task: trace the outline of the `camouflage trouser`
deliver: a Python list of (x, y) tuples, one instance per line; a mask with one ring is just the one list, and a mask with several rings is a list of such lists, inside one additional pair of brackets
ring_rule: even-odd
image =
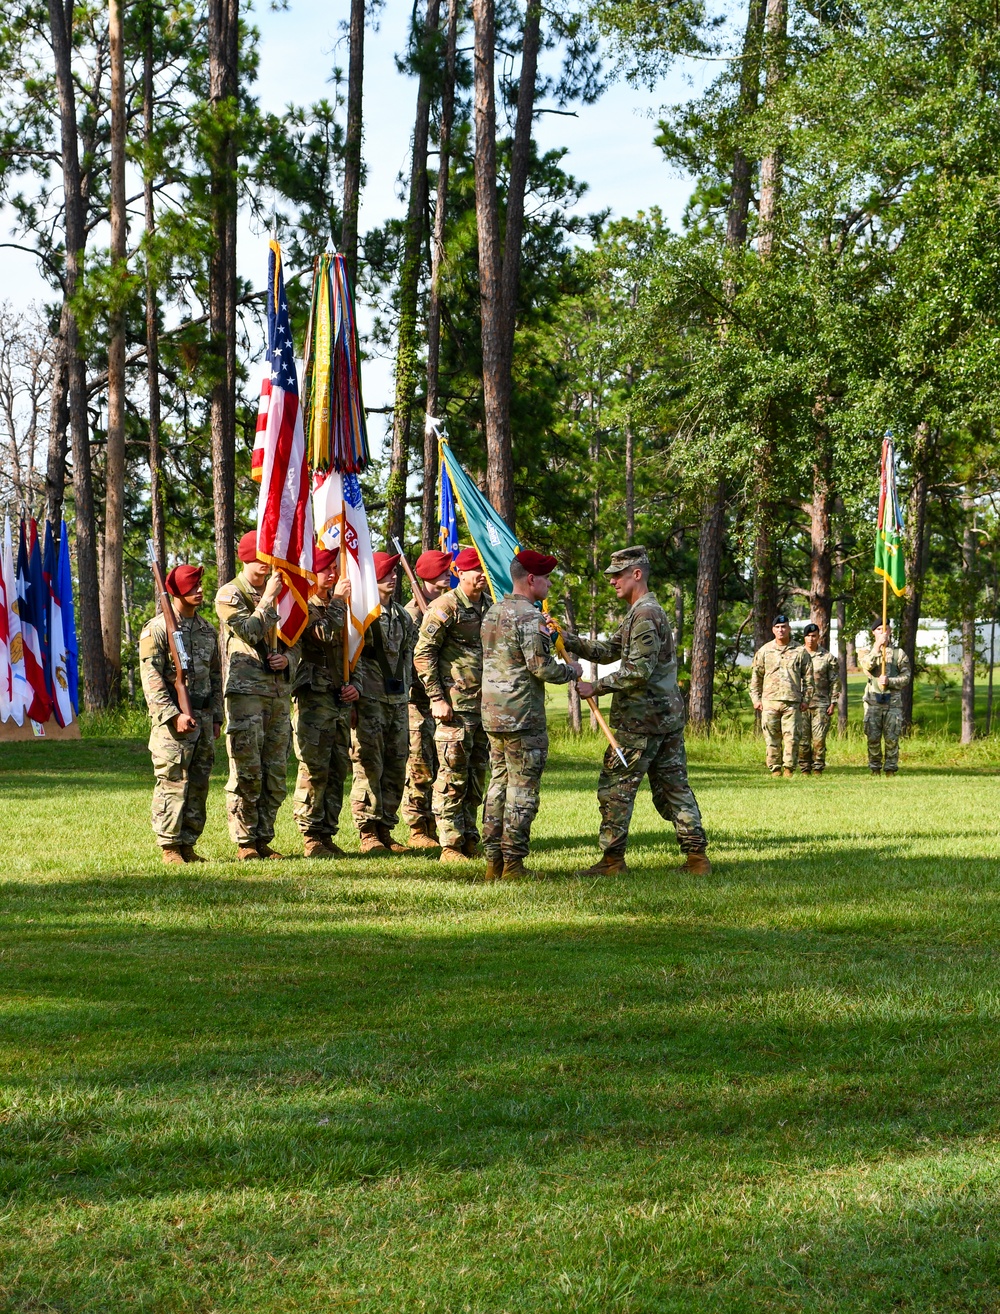
[(439, 766), (433, 789), (433, 810), (442, 847), (460, 847), (469, 840), (478, 841), (477, 815), (483, 800), (487, 764), (490, 759), (490, 742), (479, 718), (455, 711), (450, 722), (438, 722), (434, 734)]
[(411, 703), (408, 709), (409, 739), (409, 754), (406, 765), (405, 796), (402, 808), (402, 819), (411, 827), (427, 823), (433, 824), (432, 789), (438, 766), (438, 762), (434, 739), (435, 722), (430, 714), (425, 715)]
[(390, 704), (379, 700), (362, 698), (356, 705), (358, 709), (357, 727), (352, 735), (351, 758), (353, 765), (353, 783), (350, 796), (352, 815), (359, 829), (376, 822), (393, 827), (398, 823), (398, 811), (404, 787), (408, 734), (408, 709), (406, 703)]
[(703, 828), (698, 804), (688, 782), (683, 729), (668, 734), (649, 736), (618, 732), (617, 737), (629, 765), (625, 768), (610, 745), (604, 757), (597, 793), (601, 816), (599, 843), (601, 850), (613, 856), (624, 856), (636, 796), (643, 777), (648, 774), (653, 803), (659, 814), (674, 825), (679, 845), (683, 853), (703, 853), (707, 847), (707, 838)]
[(899, 741), (902, 731), (902, 708), (889, 705), (866, 704), (864, 708), (864, 728), (868, 743), (868, 754), (869, 768), (880, 771), (883, 767), (883, 741), (884, 745), (884, 770), (891, 773), (898, 769)]
[(152, 728), (149, 743), (155, 780), (152, 803), (152, 826), (159, 845), (163, 847), (194, 845), (202, 834), (206, 819), (206, 806), (210, 779), (215, 757), (212, 709), (195, 714), (198, 725), (196, 730), (179, 736), (169, 722)]
[(230, 765), (230, 772), (226, 787), (229, 830), (232, 840), (241, 847), (268, 843), (273, 839), (277, 812), (287, 793), (287, 763), (290, 740), (290, 717), (288, 696), (282, 694), (271, 696), (232, 694), (226, 697), (226, 742)]
[(795, 768), (799, 734), (799, 709), (797, 705), (781, 704), (764, 704), (761, 716), (761, 723), (766, 745), (766, 760), (768, 768), (773, 772)]
[(522, 858), (528, 855), (531, 825), (539, 808), (540, 781), (548, 753), (548, 737), (546, 732), (528, 734), (512, 732), (488, 734), (491, 776), (485, 802), (483, 828), (483, 843), (488, 854), (502, 853), (504, 859)]
[(811, 708), (805, 712), (800, 713), (800, 722), (799, 763), (803, 771), (822, 772), (826, 764), (826, 742), (831, 720), (825, 705), (820, 708)]
[(344, 785), (350, 773), (351, 706), (341, 704), (332, 693), (303, 690), (295, 695), (293, 707), (293, 746), (299, 763), (294, 800), (294, 814), (297, 825), (304, 836), (320, 839), (332, 838), (337, 832), (343, 800)]

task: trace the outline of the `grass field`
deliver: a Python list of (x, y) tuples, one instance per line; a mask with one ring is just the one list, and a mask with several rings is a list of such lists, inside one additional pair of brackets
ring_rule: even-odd
[[(423, 859), (209, 866), (165, 873), (148, 831), (149, 765), (141, 739), (0, 746), (0, 1308), (4, 1311), (629, 1311), (996, 1311), (1000, 1303), (1000, 792), (990, 743), (965, 750), (927, 738), (907, 746), (897, 780), (869, 780), (857, 737), (836, 746), (827, 777), (776, 782), (762, 774), (760, 741), (721, 738), (692, 746), (692, 775), (712, 840), (713, 876), (689, 880), (644, 792), (634, 822), (631, 877), (609, 883), (574, 880), (572, 869), (595, 855), (597, 740), (556, 739), (532, 856), (544, 879), (518, 886), (485, 886)], [(203, 851), (228, 859), (219, 774)], [(282, 810), (278, 841), (299, 852), (288, 809)]]

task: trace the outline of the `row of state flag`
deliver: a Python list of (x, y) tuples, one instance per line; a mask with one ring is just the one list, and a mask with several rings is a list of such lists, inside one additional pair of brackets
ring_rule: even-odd
[(10, 520), (5, 518), (0, 556), (0, 722), (10, 720), (22, 726), (26, 717), (40, 725), (54, 718), (61, 727), (70, 724), (78, 712), (78, 654), (67, 529), (63, 520), (57, 544), (48, 521), (41, 536), (36, 520), (20, 520), (15, 553)]

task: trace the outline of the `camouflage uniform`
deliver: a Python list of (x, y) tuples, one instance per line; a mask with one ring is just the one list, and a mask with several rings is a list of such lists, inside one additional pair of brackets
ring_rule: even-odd
[(566, 684), (574, 678), (572, 670), (551, 656), (551, 639), (542, 613), (526, 598), (509, 593), (485, 613), (482, 625), (482, 723), (489, 737), (491, 776), (484, 807), (483, 842), (489, 857), (503, 856), (504, 860), (522, 858), (528, 854), (531, 825), (538, 810), (540, 781), (548, 753), (544, 683)]
[(868, 677), (864, 695), (864, 728), (868, 743), (869, 768), (875, 773), (883, 769), (883, 740), (884, 744), (884, 770), (888, 775), (898, 770), (899, 744), (903, 723), (901, 692), (910, 681), (911, 673), (909, 660), (904, 651), (896, 646), (886, 649), (888, 684), (884, 692), (880, 689), (878, 681), (882, 673), (882, 655), (870, 652), (859, 654), (859, 665)]
[(685, 716), (683, 699), (677, 682), (677, 661), (672, 630), (664, 609), (649, 591), (632, 605), (612, 639), (597, 642), (577, 635), (566, 635), (566, 650), (603, 665), (620, 659), (620, 668), (596, 681), (593, 694), (613, 693), (609, 720), (628, 763), (625, 768), (611, 746), (606, 751), (598, 785), (598, 800), (602, 819), (599, 840), (602, 851), (611, 858), (624, 858), (636, 795), (644, 776), (648, 775), (653, 802), (659, 814), (673, 824), (682, 853), (703, 855), (708, 845), (698, 805), (688, 781), (683, 731)]
[[(438, 762), (434, 738), (435, 724), (430, 711), (430, 701), (419, 678), (412, 671), (408, 711), (409, 751), (406, 767), (405, 795), (401, 811), (403, 819), (412, 829), (419, 829), (432, 838), (436, 833), (432, 804), (432, 787), (437, 774)], [(411, 600), (404, 609), (416, 628), (420, 626), (422, 615), (415, 601)]]
[(161, 613), (146, 623), (139, 637), (141, 682), (151, 720), (149, 746), (155, 778), (152, 807), (152, 826), (160, 847), (166, 848), (194, 847), (204, 828), (210, 777), (215, 757), (214, 726), (223, 721), (222, 675), (218, 642), (213, 626), (197, 614), (190, 618), (178, 617), (178, 628), (190, 660), (187, 682), (196, 729), (182, 735), (178, 734), (173, 723), (181, 713), (176, 701), (175, 684), (176, 674), (168, 643), (165, 617)]
[(811, 704), (814, 696), (813, 664), (805, 647), (792, 640), (782, 648), (773, 640), (761, 646), (753, 658), (750, 683), (750, 694), (752, 703), (762, 702), (761, 722), (765, 740), (767, 765), (772, 774), (795, 768), (799, 735), (800, 708), (804, 704)]
[(240, 847), (259, 847), (273, 840), (277, 811), (287, 792), (286, 770), (290, 740), (289, 694), (292, 674), (291, 665), (280, 671), (272, 671), (265, 662), (272, 643), (276, 643), (277, 608), (261, 602), (262, 590), (253, 589), (243, 571), (218, 591), (215, 604), (220, 621), (226, 661), (225, 690), (226, 738), (230, 772), (226, 787), (228, 824), (231, 838)]
[[(373, 832), (377, 825), (396, 826), (404, 785), (408, 743), (408, 722), (407, 711), (412, 655), (417, 633), (410, 618), (394, 599), (383, 605), (381, 616), (369, 629), (358, 665), (361, 681), (357, 725), (352, 737), (351, 755), (354, 775), (351, 796), (352, 815), (361, 833)], [(391, 678), (399, 682), (398, 692), (387, 689), (373, 636), (376, 625), (380, 627), (384, 654)]]
[[(292, 717), (294, 750), (299, 764), (294, 800), (294, 816), (302, 835), (326, 843), (337, 833), (343, 800), (344, 784), (350, 774), (351, 705), (341, 702), (340, 691), (343, 681), (343, 638), (346, 615), (345, 603), (331, 596), (326, 603), (315, 597), (309, 600), (308, 623), (298, 644), (298, 660), (292, 687), (293, 712)], [(357, 688), (359, 679), (352, 677), (352, 682)]]
[(799, 748), (799, 763), (803, 773), (821, 774), (826, 767), (826, 741), (831, 718), (827, 709), (838, 700), (841, 688), (838, 658), (825, 649), (820, 648), (814, 653), (810, 653), (813, 671), (814, 695), (807, 710), (801, 714), (801, 734)]
[(434, 734), (439, 766), (433, 789), (433, 808), (441, 846), (460, 849), (479, 842), (477, 815), (482, 802), (490, 747), (481, 719), (483, 656), (481, 630), (487, 607), (484, 597), (471, 603), (459, 586), (432, 600), (424, 617), (414, 653), (414, 667), (430, 700), (441, 699), (452, 705), (452, 720), (436, 722)]

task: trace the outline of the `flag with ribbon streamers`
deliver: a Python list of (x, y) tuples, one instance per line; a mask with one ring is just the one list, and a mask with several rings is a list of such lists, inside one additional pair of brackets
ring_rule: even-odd
[(279, 571), (286, 585), (278, 599), (279, 636), (288, 647), (298, 640), (308, 620), (308, 586), (314, 581), (313, 564), (314, 529), (303, 420), (279, 243), (269, 242), (267, 373), (262, 385), (252, 466), (253, 477), (259, 482), (257, 533), (257, 557)]
[(882, 450), (879, 505), (875, 540), (874, 575), (886, 580), (896, 596), (902, 596), (905, 590), (904, 535), (903, 519), (897, 492), (894, 446), (891, 434), (887, 434), (883, 442)]
[(358, 476), (331, 471), (327, 475), (317, 474), (314, 495), (314, 517), (320, 542), (328, 549), (340, 552), (351, 584), (349, 611), (350, 625), (346, 636), (350, 669), (356, 666), (368, 627), (380, 616), (381, 608), (369, 529)]
[(350, 281), (344, 255), (324, 253), (315, 262), (312, 300), (304, 354), (304, 393), (309, 464), (315, 470), (332, 470), (345, 474), (362, 473), (369, 461), (366, 421), (362, 397), (358, 333)]

